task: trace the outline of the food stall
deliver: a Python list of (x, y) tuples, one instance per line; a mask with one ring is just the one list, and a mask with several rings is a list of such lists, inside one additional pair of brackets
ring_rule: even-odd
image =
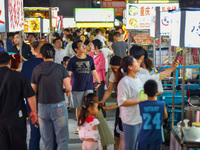
[(25, 33), (30, 33), (39, 34), (40, 40), (41, 42), (41, 37), (42, 33), (49, 34), (50, 32), (50, 30), (49, 19), (39, 18), (24, 18), (24, 33), (27, 34)]
[[(179, 8), (179, 7), (178, 3), (158, 4), (131, 4), (127, 3), (126, 8), (126, 29), (129, 30), (129, 47), (130, 47), (134, 44), (140, 45), (142, 46), (149, 52), (150, 58), (152, 58), (154, 63), (154, 67), (161, 66), (162, 66), (162, 64), (161, 59), (165, 57), (168, 52), (169, 42), (169, 34), (170, 32), (169, 27), (170, 29), (169, 15), (167, 12), (171, 10), (175, 10)], [(160, 7), (159, 11), (158, 12), (163, 14), (162, 15), (158, 15), (156, 10), (156, 7)], [(163, 12), (166, 12), (164, 16)], [(161, 51), (162, 48), (162, 53)]]
[[(26, 30), (26, 31), (39, 33), (38, 29), (40, 28), (41, 32), (43, 29), (43, 33), (47, 33), (47, 36), (49, 36), (49, 41), (51, 41), (51, 36), (50, 32), (55, 31), (55, 30), (58, 26), (58, 13), (59, 9), (56, 7), (24, 7), (24, 18), (36, 18), (34, 19), (29, 19), (32, 20), (36, 20), (31, 22), (39, 23), (40, 21), (40, 25), (34, 25), (37, 26), (36, 30), (31, 30), (31, 28), (28, 29), (26, 28), (28, 27), (24, 28), (28, 30)], [(49, 27), (48, 29), (46, 25), (50, 26)], [(46, 20), (47, 18), (48, 20), (48, 21)], [(36, 19), (37, 18), (39, 19)], [(48, 22), (50, 23), (47, 23)]]
[[(200, 98), (199, 99), (200, 93), (200, 77), (195, 75), (195, 70), (199, 70), (197, 75), (199, 75), (200, 73), (199, 57), (200, 53), (200, 44), (199, 31), (198, 33), (200, 18), (199, 20), (200, 11), (196, 10), (180, 10), (178, 11), (172, 12), (172, 23), (173, 27), (171, 33), (171, 45), (176, 47), (175, 52), (178, 58), (182, 65), (174, 71), (173, 82), (173, 90), (172, 113), (172, 124), (170, 146), (171, 150), (181, 149), (181, 150), (195, 147), (200, 149), (200, 128), (199, 124), (200, 118), (199, 112)], [(175, 105), (176, 97), (176, 93), (177, 89), (182, 91), (181, 112), (181, 120), (179, 123), (175, 122), (175, 115), (176, 103)], [(191, 76), (190, 78), (186, 76), (188, 67), (190, 71)], [(182, 77), (182, 81), (180, 84), (178, 80), (179, 75), (179, 71)], [(187, 92), (187, 101), (185, 101), (185, 96)]]

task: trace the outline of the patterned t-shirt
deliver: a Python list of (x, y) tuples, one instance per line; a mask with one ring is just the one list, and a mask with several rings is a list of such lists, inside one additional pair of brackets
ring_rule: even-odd
[(68, 71), (72, 71), (72, 91), (81, 91), (92, 90), (93, 88), (93, 80), (92, 71), (95, 70), (94, 62), (92, 57), (88, 56), (84, 59), (80, 59), (75, 56), (71, 58), (68, 63), (67, 68)]

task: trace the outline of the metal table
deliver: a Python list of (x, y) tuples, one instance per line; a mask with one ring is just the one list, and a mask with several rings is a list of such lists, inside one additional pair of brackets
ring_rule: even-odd
[(177, 130), (177, 128), (178, 127), (174, 126), (171, 131), (175, 138), (178, 143), (184, 147), (198, 147), (199, 149), (200, 145), (200, 127), (184, 127), (183, 130), (184, 128), (183, 133), (183, 140), (181, 143), (181, 130)]

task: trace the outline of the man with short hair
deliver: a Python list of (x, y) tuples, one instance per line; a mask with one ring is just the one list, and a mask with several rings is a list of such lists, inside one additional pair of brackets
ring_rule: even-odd
[(66, 50), (62, 49), (62, 39), (61, 38), (57, 38), (53, 40), (53, 44), (55, 49), (55, 58), (54, 62), (60, 64), (61, 64), (62, 60), (63, 62), (63, 57), (65, 57), (65, 51)]
[(29, 119), (32, 119), (32, 124), (34, 124), (37, 120), (37, 116), (36, 101), (35, 94), (29, 82), (26, 77), (22, 74), (18, 72), (10, 70), (8, 67), (11, 64), (10, 57), (7, 52), (0, 52), (0, 145), (2, 150), (11, 150), (16, 149), (25, 150), (27, 149), (26, 144), (26, 121), (27, 113), (24, 98), (27, 98), (30, 106), (31, 110), (29, 117)]
[[(36, 57), (30, 60), (23, 63), (23, 66), (21, 72), (26, 76), (30, 83), (31, 83), (31, 79), (33, 70), (36, 66), (43, 62), (42, 53), (41, 55), (40, 48), (44, 45), (42, 44), (49, 43), (45, 41), (39, 42), (40, 41), (35, 41), (31, 44), (37, 46), (34, 50), (36, 54)], [(34, 125), (30, 123), (31, 132), (29, 144), (29, 150), (39, 150), (40, 148), (40, 136), (41, 138), (39, 128)], [(30, 107), (27, 103), (27, 110), (29, 114), (30, 112)]]
[(21, 39), (20, 37), (19, 32), (16, 32), (14, 35), (14, 44), (16, 44), (12, 46), (12, 48), (7, 52), (20, 53), (20, 38), (22, 43), (22, 57), (23, 61), (27, 61), (33, 58), (34, 58), (34, 56), (31, 51), (31, 48), (28, 44), (24, 43), (22, 37)]
[(67, 40), (67, 36), (71, 34), (71, 31), (67, 28), (66, 28), (63, 30), (64, 34), (64, 39), (63, 37), (64, 41), (64, 47), (66, 47), (68, 43)]
[(95, 30), (96, 37), (95, 35), (94, 40), (97, 39), (99, 39), (102, 43), (102, 45), (104, 48), (106, 39), (104, 36), (102, 36), (101, 28), (100, 30), (99, 28)]
[[(95, 88), (97, 89), (100, 85), (100, 81), (97, 73), (95, 69), (93, 58), (85, 54), (86, 50), (84, 45), (80, 39), (79, 41), (73, 42), (72, 47), (73, 49), (76, 53), (76, 55), (69, 60), (67, 68), (70, 77), (72, 74), (72, 91), (73, 101), (72, 105), (76, 108), (76, 118), (78, 119), (79, 114), (82, 107), (83, 101), (83, 97), (90, 93), (93, 93), (93, 75), (97, 82), (97, 86)], [(78, 130), (74, 132), (77, 134), (78, 134)]]
[(31, 45), (35, 40), (36, 42), (36, 35), (33, 33), (29, 33), (28, 36), (28, 41)]
[(112, 45), (112, 49), (114, 50), (114, 54), (117, 56), (123, 57), (122, 58), (126, 56), (126, 53), (128, 49), (128, 44), (125, 42), (121, 40), (120, 33), (119, 32), (115, 32), (114, 35), (114, 41), (115, 41)]
[(13, 45), (14, 34), (12, 33), (7, 33), (7, 42), (6, 47), (7, 45), (7, 51), (9, 51)]

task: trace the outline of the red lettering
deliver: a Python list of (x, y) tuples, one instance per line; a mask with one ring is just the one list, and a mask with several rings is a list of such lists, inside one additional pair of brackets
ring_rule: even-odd
[(9, 14), (10, 24), (11, 29), (15, 29), (20, 27), (20, 29), (23, 25), (23, 9), (22, 0), (18, 0), (12, 1), (14, 0), (9, 0), (8, 3)]
[(150, 16), (150, 7), (146, 7), (145, 11), (145, 15), (148, 16)]
[(141, 7), (140, 10), (140, 16), (144, 16), (144, 7)]

